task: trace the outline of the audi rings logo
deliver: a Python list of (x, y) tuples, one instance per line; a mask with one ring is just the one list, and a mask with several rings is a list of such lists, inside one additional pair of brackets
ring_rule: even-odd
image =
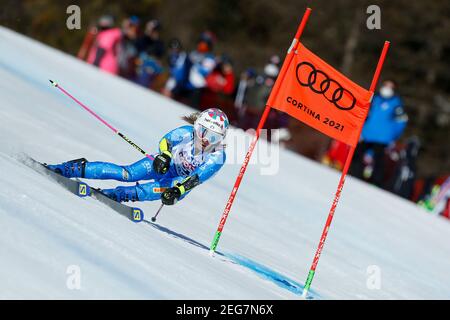
[(356, 99), (350, 91), (342, 87), (336, 80), (332, 79), (324, 72), (318, 69), (312, 64), (308, 62), (301, 62), (297, 65), (296, 72), (297, 80), (301, 86), (309, 87), (314, 92), (318, 94), (322, 94), (327, 100), (335, 105), (338, 109), (345, 110), (349, 110), (353, 109), (356, 103)]

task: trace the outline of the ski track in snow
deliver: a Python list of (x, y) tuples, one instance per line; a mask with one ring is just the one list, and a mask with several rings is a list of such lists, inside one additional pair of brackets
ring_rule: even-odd
[[(92, 198), (79, 198), (44, 176), (21, 163), (21, 154), (25, 153), (40, 161), (54, 163), (83, 156), (90, 160), (108, 161), (125, 164), (139, 160), (142, 156), (48, 83), (48, 79), (53, 79), (144, 149), (153, 153), (161, 136), (173, 128), (183, 124), (179, 117), (193, 110), (162, 96), (102, 72), (66, 54), (0, 27), (0, 223), (0, 299), (299, 299), (340, 174), (288, 151), (280, 151), (280, 171), (274, 176), (260, 176), (258, 165), (250, 164), (241, 186), (214, 258), (209, 257), (209, 246), (240, 165), (226, 165), (218, 175), (173, 207), (164, 207), (156, 224), (146, 221), (136, 225)], [(313, 283), (310, 298), (325, 299), (444, 299), (450, 297), (450, 241), (450, 223), (444, 219), (430, 215), (405, 200), (348, 177)], [(81, 274), (81, 289), (72, 291), (67, 286), (68, 266), (79, 266)], [(377, 266), (381, 273), (381, 288), (373, 291), (367, 287), (369, 266)], [(158, 203), (137, 203), (149, 219), (157, 209)], [(87, 181), (91, 186), (104, 188), (122, 184), (114, 181)], [(232, 131), (228, 148), (233, 149), (233, 137), (242, 137), (242, 131)]]

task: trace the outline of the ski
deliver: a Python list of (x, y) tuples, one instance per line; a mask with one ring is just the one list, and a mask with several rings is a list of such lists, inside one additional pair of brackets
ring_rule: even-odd
[(48, 177), (72, 193), (80, 197), (91, 197), (101, 202), (123, 216), (136, 223), (144, 220), (144, 212), (140, 208), (128, 206), (111, 199), (85, 182), (78, 179), (73, 179), (67, 178), (51, 170), (44, 164), (28, 156), (22, 161), (28, 166), (38, 172)]

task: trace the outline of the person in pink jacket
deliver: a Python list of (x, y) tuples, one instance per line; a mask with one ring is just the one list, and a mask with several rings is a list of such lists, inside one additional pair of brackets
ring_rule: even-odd
[(122, 35), (120, 28), (113, 27), (114, 21), (111, 16), (103, 16), (99, 19), (98, 28), (98, 32), (94, 44), (90, 50), (88, 57), (87, 62), (96, 66), (105, 71), (116, 75), (119, 73), (118, 58), (118, 48)]

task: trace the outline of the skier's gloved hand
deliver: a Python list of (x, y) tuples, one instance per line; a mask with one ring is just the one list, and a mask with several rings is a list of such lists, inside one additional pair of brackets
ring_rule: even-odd
[(153, 170), (159, 174), (164, 174), (168, 172), (172, 158), (171, 148), (172, 150), (171, 144), (169, 140), (165, 138), (164, 138), (160, 141), (159, 145), (159, 149), (160, 153), (156, 156), (153, 162)]
[(161, 200), (163, 204), (168, 205), (173, 205), (177, 202), (180, 197), (184, 192), (184, 187), (180, 186), (174, 186), (176, 187), (169, 188), (164, 191), (161, 196)]
[(200, 184), (199, 178), (197, 174), (195, 174), (184, 179), (181, 183), (177, 183), (174, 187), (166, 189), (161, 196), (162, 203), (166, 205), (172, 205), (176, 203), (182, 195), (191, 190), (195, 187)]
[(153, 170), (159, 174), (163, 174), (167, 173), (170, 167), (171, 162), (172, 158), (172, 154), (168, 151), (164, 151), (163, 153), (157, 155), (153, 161)]

